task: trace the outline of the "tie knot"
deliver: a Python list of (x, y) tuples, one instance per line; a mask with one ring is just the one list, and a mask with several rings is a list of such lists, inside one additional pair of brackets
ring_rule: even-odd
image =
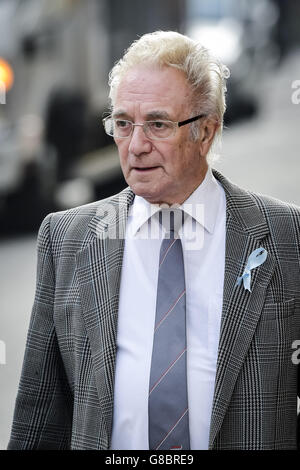
[(178, 232), (184, 223), (185, 214), (184, 213), (181, 209), (177, 208), (172, 208), (168, 209), (164, 209), (159, 212), (159, 223), (165, 228), (166, 232), (166, 234), (170, 234), (172, 237), (178, 234)]

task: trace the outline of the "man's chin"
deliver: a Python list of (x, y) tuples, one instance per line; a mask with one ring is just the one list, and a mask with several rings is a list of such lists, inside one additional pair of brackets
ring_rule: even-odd
[(155, 203), (159, 202), (161, 198), (161, 194), (153, 188), (153, 182), (148, 184), (137, 182), (136, 182), (129, 184), (129, 185), (134, 194), (143, 198), (149, 202), (151, 203)]

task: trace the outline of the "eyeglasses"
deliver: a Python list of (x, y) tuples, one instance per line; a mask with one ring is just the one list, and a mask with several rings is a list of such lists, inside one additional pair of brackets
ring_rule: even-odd
[(135, 126), (141, 126), (146, 136), (151, 140), (163, 140), (173, 136), (178, 128), (207, 116), (204, 113), (180, 122), (176, 122), (167, 120), (159, 120), (147, 121), (142, 124), (138, 123), (134, 123), (130, 120), (118, 119), (108, 116), (102, 120), (104, 127), (106, 133), (115, 138), (127, 138), (131, 136)]

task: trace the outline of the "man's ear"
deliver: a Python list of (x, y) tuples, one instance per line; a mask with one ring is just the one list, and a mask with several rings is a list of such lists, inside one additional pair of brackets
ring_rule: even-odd
[(215, 135), (220, 125), (218, 120), (209, 118), (206, 118), (202, 123), (200, 129), (200, 138), (199, 140), (200, 152), (202, 156), (206, 156), (208, 152), (213, 141)]

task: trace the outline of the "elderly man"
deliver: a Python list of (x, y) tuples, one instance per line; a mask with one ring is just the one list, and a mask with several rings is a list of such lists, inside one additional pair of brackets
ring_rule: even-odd
[(113, 137), (118, 148), (122, 170), (129, 187), (109, 199), (47, 216), (39, 231), (37, 286), (13, 424), (9, 449), (297, 449), (297, 362), (293, 357), (295, 340), (300, 339), (300, 212), (297, 207), (240, 189), (208, 165), (208, 155), (221, 132), (225, 103), (225, 81), (229, 72), (201, 46), (188, 38), (175, 32), (157, 32), (145, 35), (133, 44), (112, 70), (110, 78), (112, 114), (103, 120), (106, 132)]

